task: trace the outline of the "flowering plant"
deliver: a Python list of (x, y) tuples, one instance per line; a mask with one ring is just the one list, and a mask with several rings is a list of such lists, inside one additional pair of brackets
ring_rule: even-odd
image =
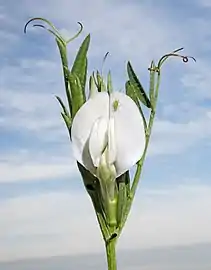
[[(115, 250), (117, 241), (128, 217), (139, 181), (149, 142), (152, 128), (155, 116), (160, 82), (161, 68), (165, 61), (172, 56), (180, 57), (184, 62), (188, 61), (189, 57), (178, 54), (183, 48), (174, 51), (161, 57), (157, 64), (152, 60), (149, 70), (150, 81), (148, 94), (144, 89), (139, 80), (130, 62), (127, 63), (127, 67), (128, 79), (125, 84), (126, 93), (114, 91), (112, 84), (111, 72), (108, 73), (106, 81), (99, 71), (92, 73), (89, 79), (88, 95), (86, 93), (87, 65), (87, 54), (90, 42), (90, 34), (85, 38), (79, 49), (71, 69), (70, 70), (67, 55), (67, 45), (77, 37), (78, 37), (84, 27), (79, 23), (80, 29), (74, 37), (66, 41), (50, 21), (42, 18), (33, 18), (25, 25), (25, 31), (29, 23), (36, 20), (40, 20), (45, 23), (51, 28), (45, 28), (45, 26), (40, 24), (33, 25), (47, 29), (50, 33), (54, 35), (60, 53), (64, 77), (64, 81), (68, 105), (67, 109), (62, 99), (56, 96), (62, 108), (61, 114), (69, 133), (71, 143), (74, 155), (86, 189), (91, 198), (105, 243), (108, 266), (108, 270), (117, 270)], [(148, 120), (144, 114), (143, 105), (151, 112)], [(130, 170), (135, 164), (136, 168), (134, 178), (131, 177)]]

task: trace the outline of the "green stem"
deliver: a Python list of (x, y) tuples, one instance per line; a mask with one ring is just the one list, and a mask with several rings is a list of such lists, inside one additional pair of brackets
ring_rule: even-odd
[(136, 191), (140, 178), (143, 166), (147, 151), (151, 134), (152, 127), (154, 122), (156, 106), (157, 102), (159, 89), (160, 81), (160, 72), (158, 72), (158, 74), (155, 92), (154, 101), (154, 105), (152, 110), (151, 111), (148, 127), (146, 133), (146, 143), (143, 155), (139, 162), (137, 163), (137, 167), (133, 182), (128, 200), (127, 202), (125, 211), (123, 219), (119, 227), (118, 234), (119, 237), (124, 226), (130, 212), (131, 207), (133, 202)]
[(107, 241), (105, 245), (106, 245), (106, 250), (107, 260), (108, 270), (117, 270), (116, 253), (116, 240), (114, 237), (114, 239)]

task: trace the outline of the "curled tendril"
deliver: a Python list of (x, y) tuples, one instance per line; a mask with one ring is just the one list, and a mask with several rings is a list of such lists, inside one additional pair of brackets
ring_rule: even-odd
[(79, 22), (78, 23), (80, 26), (80, 28), (78, 32), (71, 38), (67, 40), (64, 39), (61, 35), (57, 29), (51, 22), (46, 19), (38, 17), (36, 17), (31, 19), (25, 24), (24, 29), (24, 33), (26, 33), (27, 28), (29, 24), (33, 21), (35, 21), (40, 20), (44, 22), (48, 25), (49, 25), (51, 29), (45, 27), (44, 25), (40, 24), (35, 24), (32, 26), (36, 27), (40, 27), (46, 29), (48, 31), (61, 41), (66, 44), (70, 42), (79, 36), (83, 29), (83, 25)]
[[(182, 60), (184, 61), (182, 62), (188, 62), (188, 60), (189, 60), (187, 56), (184, 56)], [(192, 57), (191, 58), (195, 60), (193, 61), (197, 61)], [(190, 57), (189, 56), (189, 58), (190, 58)]]
[[(157, 66), (156, 67), (155, 66), (153, 70), (157, 71), (159, 74), (160, 70), (160, 69), (163, 64), (168, 58), (173, 56), (174, 57), (178, 57), (183, 59), (181, 60), (185, 63), (187, 63), (189, 60), (190, 59), (194, 60), (196, 63), (196, 59), (194, 57), (190, 56), (185, 56), (177, 53), (180, 51), (184, 49), (185, 48), (180, 48), (178, 49), (177, 49), (170, 53), (166, 54), (160, 58), (160, 59)], [(149, 70), (152, 70), (152, 68), (149, 68)]]
[(185, 48), (180, 48), (176, 50), (174, 50), (174, 51), (170, 53), (165, 55), (159, 60), (157, 68), (160, 69), (160, 68), (167, 59), (172, 56), (175, 57), (183, 58), (182, 59), (182, 61), (186, 63), (187, 61), (188, 63), (189, 59), (193, 59), (196, 63), (196, 59), (194, 57), (190, 56), (186, 56), (176, 53), (178, 52), (184, 49)]
[(83, 27), (82, 23), (78, 22), (77, 22), (80, 26), (80, 28), (78, 32), (71, 38), (66, 41), (68, 43), (72, 41), (79, 36), (83, 29)]
[[(58, 34), (59, 34), (59, 32), (56, 28), (51, 22), (46, 19), (40, 17), (36, 17), (31, 19), (25, 24), (24, 29), (24, 33), (26, 33), (27, 28), (29, 24), (33, 21), (41, 20), (42, 21), (48, 24), (52, 29), (52, 30)], [(34, 25), (37, 26), (39, 25)], [(43, 27), (45, 28), (44, 25)], [(41, 26), (40, 24), (39, 26)]]

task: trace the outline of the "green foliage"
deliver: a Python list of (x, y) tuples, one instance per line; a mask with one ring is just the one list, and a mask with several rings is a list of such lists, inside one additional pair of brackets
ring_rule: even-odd
[(154, 101), (155, 95), (154, 97), (155, 93), (155, 78), (156, 68), (154, 62), (155, 61), (152, 61), (150, 67), (150, 75), (149, 90), (149, 95), (151, 104), (154, 109)]
[(94, 76), (96, 86), (99, 93), (100, 92), (106, 91), (106, 87), (104, 81), (103, 82), (103, 77), (101, 76), (99, 71), (97, 69), (96, 75), (96, 79)]
[(69, 82), (72, 99), (72, 117), (73, 119), (75, 115), (80, 108), (84, 103), (85, 102), (84, 91), (83, 91), (79, 77), (74, 73), (69, 72)]
[(133, 100), (136, 104), (140, 112), (143, 119), (145, 131), (146, 133), (147, 125), (146, 120), (138, 98), (137, 91), (136, 92), (134, 85), (130, 82), (132, 81), (127, 81), (125, 85), (126, 90), (126, 94), (131, 98), (133, 99)]
[(138, 98), (143, 104), (149, 108), (151, 108), (151, 104), (149, 98), (148, 98), (146, 93), (145, 93), (144, 89), (141, 84), (132, 67), (131, 63), (128, 60), (127, 66), (127, 70), (129, 78), (130, 81), (133, 86), (135, 91)]
[(87, 58), (87, 54), (90, 42), (90, 33), (84, 40), (80, 47), (78, 52), (77, 54), (71, 70), (71, 73), (76, 75), (79, 79), (83, 93), (84, 97), (84, 101), (85, 99), (85, 90), (87, 71), (87, 66), (88, 62)]
[(111, 232), (110, 234), (109, 228), (106, 221), (105, 213), (103, 208), (101, 192), (100, 184), (98, 179), (87, 170), (78, 162), (77, 161), (77, 165), (81, 174), (84, 184), (85, 187), (90, 197), (91, 197), (99, 224), (100, 225), (104, 240), (107, 241), (111, 236)]
[(111, 75), (111, 71), (109, 71), (107, 77), (107, 89), (108, 93), (112, 93), (113, 92), (112, 79)]
[(56, 42), (58, 46), (60, 54), (62, 64), (64, 80), (66, 93), (67, 98), (69, 107), (70, 115), (72, 111), (72, 100), (70, 91), (69, 86), (69, 82), (68, 67), (67, 50), (66, 45), (61, 39), (57, 38), (56, 37)]
[(129, 171), (128, 171), (116, 179), (118, 188), (118, 192), (117, 209), (117, 226), (119, 226), (123, 220), (125, 213), (127, 201), (130, 193), (130, 180)]

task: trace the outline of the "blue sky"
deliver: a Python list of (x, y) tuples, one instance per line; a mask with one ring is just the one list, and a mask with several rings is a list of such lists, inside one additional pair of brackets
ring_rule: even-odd
[[(130, 59), (144, 86), (148, 87), (148, 69), (151, 59), (158, 60), (160, 56), (180, 47), (185, 47), (184, 53), (195, 57), (198, 61), (185, 64), (178, 59), (170, 60), (163, 69), (157, 117), (141, 183), (129, 221), (119, 243), (119, 249), (131, 249), (171, 246), (211, 242), (211, 216), (210, 212), (211, 202), (210, 166), (211, 150), (210, 138), (211, 132), (211, 91), (210, 86), (211, 34), (210, 30), (211, 16), (211, 4), (209, 0), (175, 1), (146, 1), (121, 1), (91, 0), (89, 6), (85, 0), (71, 1), (64, 0), (44, 1), (20, 0), (18, 6), (14, 6), (14, 0), (0, 1), (0, 41), (0, 181), (0, 260), (14, 260), (19, 258), (40, 257), (103, 251), (103, 245), (89, 198), (85, 193), (81, 180), (76, 168), (66, 130), (60, 116), (60, 108), (53, 96), (57, 95), (64, 97), (64, 88), (59, 55), (53, 38), (41, 29), (29, 28), (27, 35), (23, 35), (23, 26), (30, 17), (44, 17), (50, 20), (67, 36), (72, 36), (77, 30), (77, 20), (84, 24), (84, 33), (69, 46), (69, 56), (70, 62), (74, 57), (78, 46), (90, 31), (91, 43), (89, 54), (89, 70), (100, 69), (104, 53), (110, 52), (104, 70), (112, 69), (114, 85), (117, 90), (123, 89), (126, 76), (126, 61)], [(90, 248), (89, 241), (93, 243)]]

